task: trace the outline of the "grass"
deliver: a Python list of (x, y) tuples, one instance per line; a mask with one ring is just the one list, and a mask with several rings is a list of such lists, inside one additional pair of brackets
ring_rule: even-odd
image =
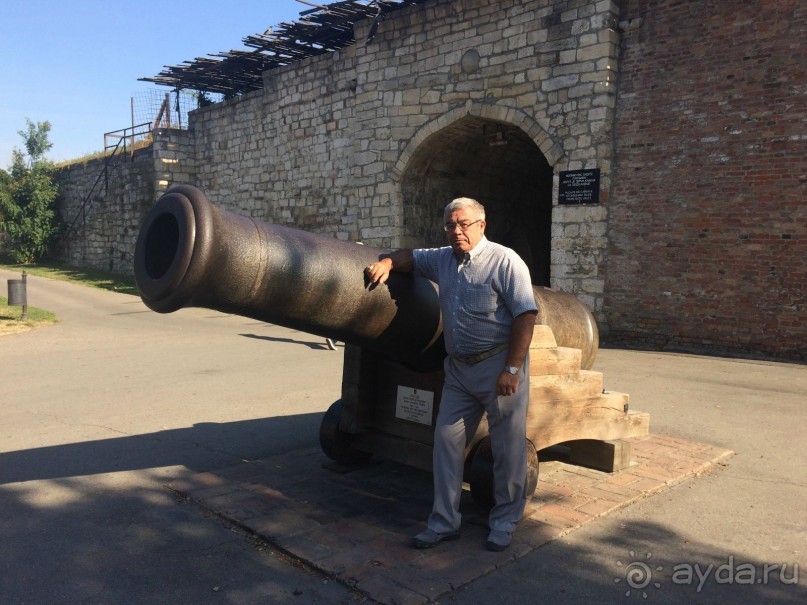
[(23, 308), (20, 306), (8, 307), (8, 302), (6, 297), (0, 297), (0, 335), (22, 332), (57, 322), (57, 318), (53, 313), (33, 307), (27, 306), (27, 319), (22, 321), (22, 312)]
[[(0, 264), (0, 268), (22, 274), (24, 270), (28, 275), (68, 281), (89, 287), (93, 287), (128, 294), (137, 294), (136, 286), (132, 277), (84, 269), (74, 268), (54, 264), (41, 263), (28, 265)], [(0, 335), (22, 332), (57, 322), (58, 318), (51, 312), (28, 306), (26, 321), (21, 319), (22, 307), (18, 306), (10, 307), (6, 297), (0, 297)]]
[[(85, 164), (94, 160), (102, 160), (112, 153), (108, 150), (106, 151), (98, 151), (85, 154), (77, 158), (62, 161), (55, 163), (56, 168), (63, 168), (79, 164)], [(140, 139), (135, 141), (134, 148), (136, 150), (150, 146), (152, 142), (150, 134), (146, 139)], [(116, 152), (122, 154), (123, 152), (122, 147)], [(131, 152), (127, 142), (127, 153)]]

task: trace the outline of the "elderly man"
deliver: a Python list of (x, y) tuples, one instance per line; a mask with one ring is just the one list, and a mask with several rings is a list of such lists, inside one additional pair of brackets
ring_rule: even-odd
[(537, 311), (528, 268), (518, 255), (510, 249), (490, 241), (485, 236), (485, 209), (478, 201), (468, 198), (457, 198), (444, 208), (444, 226), (449, 246), (431, 249), (397, 250), (367, 267), (366, 275), (373, 286), (385, 283), (391, 271), (413, 272), (438, 283), (447, 357), (444, 363), (445, 381), (434, 434), (434, 504), (425, 530), (413, 538), (415, 547), (428, 548), (459, 537), (461, 518), (459, 511), (465, 447), (475, 433), (483, 412), (487, 412), (494, 463), (494, 488), (495, 504), (489, 515), (490, 532), (484, 546), (490, 550), (501, 551), (508, 547), (526, 505), (526, 414), (529, 396), (527, 357)]

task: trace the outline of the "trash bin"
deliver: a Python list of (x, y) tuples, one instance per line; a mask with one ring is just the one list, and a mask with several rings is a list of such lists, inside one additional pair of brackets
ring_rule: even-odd
[(10, 279), (8, 282), (8, 306), (23, 306), (27, 305), (26, 281), (22, 279)]

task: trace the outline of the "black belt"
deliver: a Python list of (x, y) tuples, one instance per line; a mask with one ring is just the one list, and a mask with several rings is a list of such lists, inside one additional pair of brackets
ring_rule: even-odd
[(496, 346), (488, 350), (473, 355), (465, 356), (451, 356), (456, 360), (462, 363), (472, 365), (480, 362), (508, 348), (509, 344), (505, 343)]

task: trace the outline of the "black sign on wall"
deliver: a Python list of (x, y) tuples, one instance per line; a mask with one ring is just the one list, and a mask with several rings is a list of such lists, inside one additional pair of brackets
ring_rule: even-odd
[(563, 171), (559, 174), (558, 204), (569, 205), (599, 204), (600, 174), (600, 169), (589, 169), (587, 170)]

